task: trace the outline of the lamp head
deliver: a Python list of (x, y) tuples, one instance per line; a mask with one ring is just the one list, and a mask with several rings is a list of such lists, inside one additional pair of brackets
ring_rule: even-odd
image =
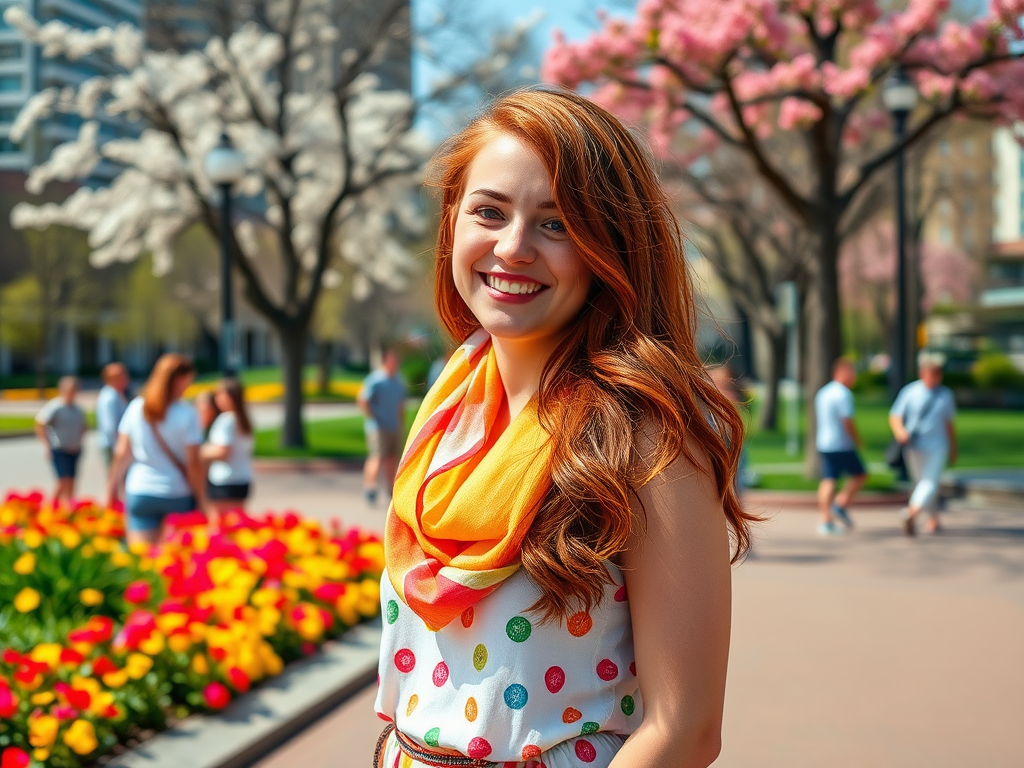
[(233, 185), (242, 179), (245, 173), (245, 156), (235, 148), (226, 133), (222, 133), (219, 144), (208, 152), (204, 161), (204, 169), (210, 181), (216, 185)]

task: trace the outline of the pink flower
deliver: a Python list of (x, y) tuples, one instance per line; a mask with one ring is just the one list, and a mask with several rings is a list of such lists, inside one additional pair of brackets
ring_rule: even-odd
[(231, 692), (222, 684), (218, 682), (212, 682), (206, 686), (203, 692), (203, 697), (209, 709), (218, 710), (225, 708), (230, 702), (231, 698)]
[(149, 601), (151, 594), (151, 587), (149, 583), (142, 580), (131, 582), (125, 589), (124, 597), (127, 602), (134, 604), (140, 604)]

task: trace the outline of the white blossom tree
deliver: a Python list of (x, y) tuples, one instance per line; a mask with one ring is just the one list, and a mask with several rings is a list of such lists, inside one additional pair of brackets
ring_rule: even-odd
[[(407, 1), (382, 0), (367, 18), (367, 2), (346, 0), (363, 11), (358, 35), (337, 25), (349, 16), (337, 4), (303, 0), (275, 0), (264, 4), (226, 40), (215, 36), (199, 51), (148, 50), (142, 31), (128, 25), (82, 32), (56, 20), (39, 26), (19, 5), (8, 8), (4, 19), (41, 47), (43, 57), (98, 58), (108, 62), (112, 75), (92, 77), (76, 87), (43, 90), (25, 105), (10, 133), (17, 142), (36, 122), (55, 113), (79, 115), (84, 121), (76, 139), (55, 148), (49, 159), (31, 171), (26, 186), (35, 193), (52, 180), (85, 179), (105, 160), (123, 167), (108, 188), (81, 187), (60, 204), (18, 205), (11, 215), (15, 227), (40, 229), (56, 224), (87, 230), (95, 267), (152, 253), (155, 270), (166, 271), (172, 263), (174, 242), (185, 229), (198, 221), (219, 238), (218, 194), (203, 172), (204, 158), (224, 131), (246, 158), (246, 173), (235, 192), (256, 202), (229, 232), (232, 263), (243, 279), (246, 298), (274, 327), (281, 344), (285, 393), (284, 446), (303, 446), (302, 370), (311, 324), (324, 281), (344, 259), (354, 296), (366, 295), (374, 283), (399, 289), (415, 265), (401, 240), (421, 227), (421, 212), (415, 192), (432, 143), (413, 128), (418, 105), (407, 91), (382, 89), (374, 72), (382, 65), (383, 52), (399, 35), (410, 35)], [(138, 138), (105, 139), (100, 129), (100, 114), (142, 121)], [(255, 232), (264, 226), (276, 233), (276, 265), (266, 270)], [(513, 51), (527, 30), (519, 28), (497, 41)], [(440, 87), (453, 89), (461, 82), (457, 75)]]

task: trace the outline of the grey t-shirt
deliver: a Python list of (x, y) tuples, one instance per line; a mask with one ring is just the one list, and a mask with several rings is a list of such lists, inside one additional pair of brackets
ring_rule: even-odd
[(75, 404), (67, 405), (62, 398), (58, 397), (49, 401), (36, 416), (36, 422), (45, 426), (47, 435), (51, 448), (69, 453), (78, 453), (81, 449), (82, 440), (86, 427), (85, 413)]
[(371, 373), (364, 381), (358, 398), (368, 404), (372, 417), (366, 419), (365, 428), (371, 431), (378, 429), (391, 432), (399, 432), (403, 426), (399, 422), (399, 412), (407, 393), (405, 382), (398, 376), (389, 377), (385, 371), (378, 370)]

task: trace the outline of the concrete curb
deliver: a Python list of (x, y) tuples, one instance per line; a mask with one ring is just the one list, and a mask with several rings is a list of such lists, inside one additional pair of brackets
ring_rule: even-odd
[[(753, 511), (771, 511), (783, 508), (790, 510), (817, 510), (817, 497), (815, 491), (778, 491), (751, 489), (743, 493), (743, 504), (746, 509)], [(864, 508), (901, 506), (906, 504), (908, 494), (897, 492), (869, 492), (856, 494), (851, 508), (859, 510)]]
[(360, 471), (366, 459), (352, 458), (314, 458), (306, 459), (294, 458), (256, 458), (253, 462), (253, 468), (256, 473), (297, 473), (301, 474)]
[(338, 639), (327, 643), (314, 655), (289, 665), (282, 674), (257, 687), (217, 715), (193, 716), (106, 764), (110, 768), (243, 768), (263, 757), (320, 717), (374, 681), (377, 674), (381, 624), (378, 619), (354, 628)]

